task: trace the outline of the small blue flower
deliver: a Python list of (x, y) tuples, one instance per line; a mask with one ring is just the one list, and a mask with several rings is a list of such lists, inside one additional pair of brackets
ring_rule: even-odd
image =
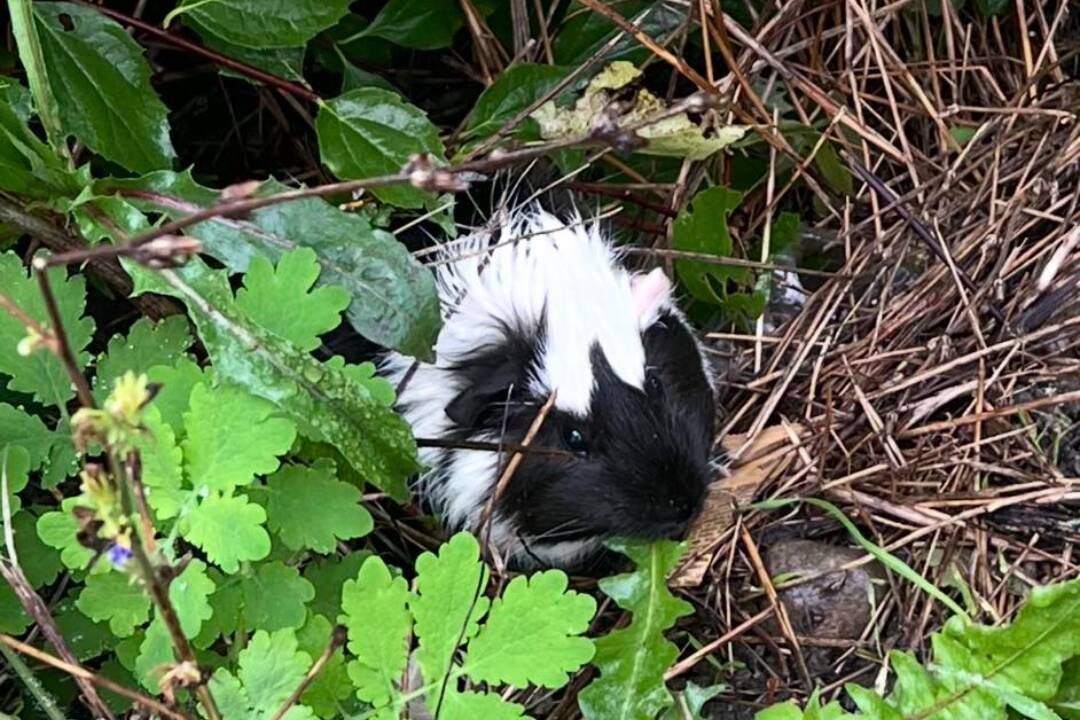
[(109, 560), (116, 569), (123, 569), (128, 560), (132, 557), (132, 553), (130, 549), (117, 543), (113, 543), (108, 549), (107, 554)]

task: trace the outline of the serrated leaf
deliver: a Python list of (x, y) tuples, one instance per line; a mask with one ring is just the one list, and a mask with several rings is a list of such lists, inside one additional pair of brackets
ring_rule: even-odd
[(236, 305), (259, 325), (289, 341), (301, 350), (312, 351), (320, 345), (320, 336), (339, 326), (341, 313), (350, 303), (350, 294), (340, 287), (325, 286), (312, 290), (320, 273), (316, 252), (310, 248), (299, 248), (282, 256), (275, 269), (265, 257), (253, 257), (244, 276), (243, 287), (236, 292)]
[(103, 399), (113, 388), (115, 381), (127, 371), (142, 373), (157, 365), (170, 365), (191, 346), (192, 339), (188, 329), (188, 321), (183, 315), (169, 317), (157, 323), (142, 318), (134, 323), (126, 336), (117, 334), (111, 338), (105, 352), (97, 358), (94, 387), (99, 399)]
[(415, 441), (403, 420), (347, 375), (318, 361), (249, 322), (235, 306), (225, 277), (199, 261), (192, 261), (175, 274), (149, 272), (132, 265), (126, 265), (137, 282), (136, 292), (153, 291), (180, 297), (189, 304), (204, 343), (214, 361), (215, 371), (221, 379), (241, 384), (251, 393), (271, 401), (299, 425), (308, 437), (329, 442), (369, 481), (401, 500), (408, 495), (404, 480), (417, 469)]
[(296, 430), (291, 420), (280, 416), (274, 404), (234, 386), (221, 386), (211, 389), (201, 383), (193, 388), (184, 420), (187, 436), (182, 443), (186, 473), (191, 484), (198, 492), (205, 488), (227, 493), (236, 487), (250, 484), (257, 475), (273, 473), (279, 466), (278, 456), (288, 451), (296, 437)]
[(49, 82), (54, 95), (64, 101), (58, 104), (62, 128), (100, 155), (130, 170), (144, 172), (170, 166), (176, 155), (169, 136), (167, 109), (150, 86), (150, 69), (142, 54), (142, 49), (120, 25), (88, 7), (71, 3), (35, 3), (34, 9)]
[(0, 403), (0, 456), (5, 448), (16, 446), (23, 448), (28, 454), (29, 468), (34, 471), (41, 466), (48, 456), (56, 437), (37, 416), (28, 414), (23, 410), (4, 403)]
[(256, 572), (240, 581), (244, 602), (244, 615), (251, 628), (272, 632), (285, 628), (300, 628), (306, 620), (306, 604), (314, 598), (314, 588), (309, 581), (301, 577), (297, 569), (278, 562), (268, 562), (258, 566)]
[(311, 612), (336, 620), (341, 612), (342, 606), (342, 589), (345, 582), (356, 577), (365, 560), (370, 556), (370, 552), (359, 551), (340, 557), (335, 557), (309, 564), (305, 567), (303, 575), (315, 588), (315, 598), (309, 605)]
[(319, 32), (335, 25), (348, 11), (350, 0), (290, 0), (271, 2), (264, 0), (183, 0), (167, 18), (165, 23), (177, 16), (193, 18), (199, 25), (228, 42), (252, 48), (287, 47), (304, 45)]
[[(0, 488), (6, 487), (8, 506), (12, 514), (18, 512), (22, 506), (18, 493), (27, 487), (29, 480), (30, 457), (26, 449), (19, 446), (7, 446), (0, 450), (0, 484)], [(3, 495), (0, 491), (0, 503), (3, 499)]]
[(411, 618), (406, 606), (409, 596), (408, 584), (403, 577), (393, 578), (381, 558), (371, 557), (365, 561), (356, 579), (345, 582), (342, 593), (342, 606), (344, 622), (348, 630), (348, 649), (357, 658), (348, 664), (349, 677), (356, 686), (358, 697), (378, 708), (390, 704), (399, 694), (397, 684), (406, 665), (408, 651), (407, 640), (411, 627)]
[(191, 561), (180, 575), (173, 579), (169, 587), (169, 597), (178, 617), (181, 629), (186, 637), (193, 638), (199, 634), (203, 623), (211, 617), (212, 609), (209, 599), (214, 593), (216, 588), (214, 581), (208, 576), (206, 564), (197, 559)]
[(61, 551), (60, 555), (63, 565), (72, 570), (86, 569), (94, 553), (80, 544), (77, 539), (78, 527), (71, 510), (79, 503), (79, 498), (67, 498), (62, 502), (60, 511), (46, 512), (39, 517), (36, 523), (36, 527), (39, 538), (47, 545)]
[[(414, 154), (429, 153), (437, 161), (445, 161), (445, 152), (438, 130), (421, 110), (403, 100), (398, 94), (380, 88), (368, 87), (350, 91), (321, 105), (316, 121), (321, 159), (340, 179), (358, 179), (399, 173)], [(418, 208), (434, 203), (435, 197), (432, 193), (406, 185), (373, 187), (370, 192), (385, 203), (405, 208)]]
[(151, 405), (143, 411), (143, 425), (146, 431), (136, 440), (135, 446), (139, 450), (142, 464), (142, 480), (148, 502), (158, 520), (167, 520), (177, 516), (191, 493), (182, 490), (182, 468), (183, 454), (176, 441), (172, 428), (163, 421), (157, 406)]
[(685, 546), (671, 541), (642, 542), (612, 541), (610, 547), (629, 556), (636, 564), (633, 572), (600, 580), (600, 589), (615, 601), (618, 606), (633, 613), (630, 625), (597, 639), (594, 663), (601, 675), (579, 694), (579, 704), (585, 718), (592, 720), (607, 719), (654, 718), (674, 701), (665, 686), (663, 675), (678, 655), (677, 647), (663, 636), (679, 618), (694, 612), (691, 605), (671, 595), (665, 579), (674, 570), (685, 550)]
[(440, 683), (448, 671), (455, 651), (459, 644), (465, 644), (477, 634), (479, 621), (487, 612), (490, 602), (483, 594), (489, 572), (480, 560), (479, 545), (470, 533), (460, 532), (440, 547), (438, 555), (428, 552), (422, 553), (416, 561), (417, 581), (417, 593), (409, 599), (409, 607), (415, 620), (415, 634), (420, 639), (416, 657), (426, 681), (430, 683)]
[(299, 651), (294, 629), (284, 629), (270, 634), (265, 631), (256, 631), (247, 647), (239, 654), (239, 670), (237, 675), (242, 684), (255, 712), (273, 713), (299, 684), (311, 663), (311, 657), (306, 653)]
[[(20, 565), (32, 587), (36, 589), (54, 582), (63, 568), (59, 553), (53, 548), (43, 543), (37, 533), (35, 516), (28, 511), (24, 510), (17, 513), (12, 517), (12, 527), (16, 551)], [(0, 523), (1, 530), (4, 523)]]
[[(323, 669), (301, 697), (301, 702), (309, 707), (320, 717), (328, 719), (339, 716), (339, 706), (348, 702), (355, 692), (355, 688), (349, 679), (342, 650), (338, 648), (333, 654)], [(297, 635), (299, 649), (305, 652), (312, 657), (319, 657), (330, 644), (333, 632), (333, 627), (328, 619), (319, 614), (312, 614)]]
[(338, 540), (352, 539), (368, 534), (373, 528), (373, 519), (361, 503), (362, 495), (359, 489), (336, 478), (333, 464), (325, 460), (310, 467), (287, 465), (267, 479), (266, 488), (268, 495), (267, 509), (269, 526), (287, 547), (294, 550), (310, 549), (320, 553), (332, 553)]
[[(416, 357), (431, 358), (431, 348), (441, 323), (433, 275), (416, 260), (401, 243), (385, 231), (373, 229), (368, 220), (354, 213), (345, 213), (316, 197), (260, 209), (244, 220), (219, 218), (192, 226), (189, 232), (202, 241), (207, 252), (226, 264), (233, 273), (246, 271), (253, 257), (262, 256), (276, 263), (284, 253), (305, 246), (316, 250), (321, 268), (317, 285), (339, 286), (349, 292), (352, 300), (345, 313), (350, 323), (364, 336), (376, 343)], [(109, 180), (100, 182), (102, 193), (117, 189), (139, 192), (140, 206), (175, 218), (215, 204), (218, 193), (195, 184), (188, 173), (160, 172), (132, 181)], [(287, 189), (275, 181), (267, 181), (255, 193), (258, 197)]]
[(391, 0), (382, 8), (368, 27), (343, 43), (362, 37), (380, 37), (401, 46), (421, 50), (431, 50), (450, 46), (455, 33), (462, 27), (464, 20), (460, 5), (454, 0)]
[(55, 152), (30, 131), (26, 124), (27, 119), (19, 117), (17, 110), (5, 101), (0, 100), (0, 189), (37, 199), (46, 199), (58, 194), (77, 192), (78, 186), (73, 174), (68, 172)]
[(188, 409), (191, 392), (195, 385), (202, 383), (208, 385), (213, 384), (213, 372), (211, 368), (201, 368), (191, 358), (183, 357), (171, 364), (155, 366), (148, 370), (147, 374), (151, 382), (157, 383), (161, 386), (153, 401), (153, 405), (160, 410), (162, 419), (170, 425), (177, 436), (181, 436), (184, 430), (183, 415)]
[(207, 556), (227, 573), (237, 572), (240, 561), (253, 561), (262, 559), (270, 553), (271, 545), (269, 536), (263, 527), (265, 512), (260, 506), (250, 503), (243, 497), (224, 497), (215, 493), (208, 496), (185, 519), (188, 528), (184, 538), (203, 549)]
[[(27, 336), (27, 330), (22, 323), (6, 312), (0, 314), (0, 376), (8, 375), (7, 387), (11, 390), (31, 394), (40, 402), (47, 405), (63, 406), (75, 395), (71, 382), (61, 363), (54, 354), (43, 348), (26, 356), (20, 355), (17, 348), (20, 341)], [(61, 321), (80, 370), (84, 369), (89, 357), (86, 348), (94, 331), (94, 320), (83, 316), (86, 299), (84, 278), (78, 274), (67, 278), (65, 268), (54, 268), (49, 274), (51, 288), (55, 297)], [(43, 327), (49, 329), (48, 316), (37, 281), (29, 277), (18, 256), (9, 252), (0, 254), (0, 287), (11, 301)]]
[(130, 576), (118, 571), (88, 576), (86, 584), (76, 600), (76, 606), (85, 615), (96, 622), (108, 621), (111, 630), (117, 637), (127, 637), (133, 634), (136, 627), (143, 625), (149, 620), (151, 601), (143, 587)]
[[(681, 251), (700, 253), (727, 258), (732, 252), (732, 243), (727, 224), (728, 215), (741, 203), (742, 194), (722, 187), (713, 187), (698, 193), (687, 207), (680, 212), (673, 225), (672, 235), (674, 248)], [(696, 299), (719, 304), (724, 297), (716, 290), (730, 279), (737, 279), (745, 282), (750, 276), (746, 268), (737, 268), (698, 261), (678, 259), (675, 263), (676, 272), (683, 285)]]
[(557, 66), (520, 63), (499, 74), (493, 83), (487, 87), (477, 100), (466, 121), (467, 132), (471, 137), (482, 138), (494, 134), (505, 124), (561, 82), (570, 72), (571, 68)]
[(519, 688), (531, 684), (557, 689), (567, 682), (568, 676), (592, 658), (594, 651), (592, 640), (579, 636), (586, 631), (596, 610), (596, 602), (591, 596), (568, 590), (568, 577), (560, 570), (549, 570), (528, 577), (518, 576), (507, 585), (501, 597), (493, 601), (485, 624), (469, 644), (463, 667), (466, 673), (475, 680), (508, 684)]
[(470, 720), (474, 718), (482, 718), (486, 720), (518, 720), (524, 717), (524, 707), (518, 704), (503, 700), (499, 695), (491, 693), (467, 692), (462, 692), (455, 690), (448, 690), (444, 695), (440, 715), (441, 720)]

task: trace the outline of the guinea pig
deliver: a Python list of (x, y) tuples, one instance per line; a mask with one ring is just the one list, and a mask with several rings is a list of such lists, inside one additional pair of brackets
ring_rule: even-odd
[[(514, 213), (497, 230), (478, 232), (445, 245), (437, 263), (437, 284), (445, 321), (435, 344), (436, 361), (429, 365), (392, 352), (383, 358), (380, 371), (400, 389), (396, 407), (419, 437), (452, 442), (520, 443), (552, 392), (556, 400), (529, 447), (563, 452), (527, 452), (493, 505), (487, 530), (494, 547), (515, 566), (577, 567), (597, 553), (606, 537), (657, 538), (681, 535), (701, 508), (709, 480), (715, 417), (711, 372), (696, 337), (673, 302), (671, 284), (661, 269), (633, 274), (621, 264), (618, 252), (602, 235), (598, 225), (574, 218), (566, 222), (536, 207)], [(511, 452), (424, 446), (420, 458), (427, 469), (414, 483), (419, 497), (450, 530), (477, 530)]]

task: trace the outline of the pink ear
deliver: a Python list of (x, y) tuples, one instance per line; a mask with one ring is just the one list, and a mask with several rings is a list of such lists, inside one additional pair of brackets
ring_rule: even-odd
[(653, 320), (660, 305), (667, 300), (672, 285), (662, 269), (658, 267), (644, 275), (636, 275), (631, 278), (631, 292), (639, 320), (644, 322)]

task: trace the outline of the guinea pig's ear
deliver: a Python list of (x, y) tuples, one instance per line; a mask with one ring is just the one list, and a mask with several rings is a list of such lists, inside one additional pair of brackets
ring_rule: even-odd
[(446, 415), (460, 427), (477, 428), (486, 423), (485, 415), (491, 410), (501, 408), (511, 393), (516, 397), (520, 397), (526, 383), (529, 364), (533, 351), (530, 345), (523, 340), (515, 339), (476, 357), (460, 370), (464, 386), (445, 408)]
[(662, 268), (658, 267), (648, 273), (636, 275), (631, 278), (631, 293), (641, 329), (651, 326), (656, 320), (660, 309), (670, 298), (671, 284)]
[(505, 400), (514, 381), (513, 374), (507, 366), (505, 372), (497, 372), (471, 384), (459, 393), (445, 408), (446, 415), (458, 425), (462, 427), (474, 428), (479, 426), (482, 416), (494, 404)]

